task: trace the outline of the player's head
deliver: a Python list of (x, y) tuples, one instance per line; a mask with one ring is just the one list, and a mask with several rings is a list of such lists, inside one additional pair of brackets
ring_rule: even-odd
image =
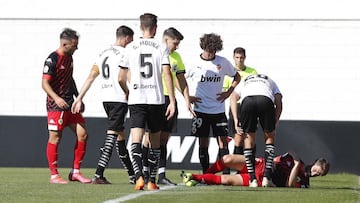
[(220, 36), (221, 35), (213, 34), (215, 33), (212, 33), (208, 34), (204, 34), (200, 39), (200, 45), (201, 49), (205, 52), (201, 55), (204, 57), (204, 54), (209, 55), (204, 58), (210, 59), (214, 57), (215, 57), (216, 52), (221, 51), (223, 48), (223, 42)]
[(153, 14), (149, 13), (145, 13), (140, 16), (140, 28), (144, 33), (144, 31), (149, 32), (154, 36), (151, 37), (155, 36), (157, 27), (157, 16)]
[(133, 39), (134, 31), (130, 28), (124, 25), (121, 25), (121, 26), (117, 28), (116, 32), (116, 36), (117, 40), (118, 40), (122, 41), (123, 39), (124, 44), (121, 45), (125, 46), (132, 41), (133, 41)]
[(66, 28), (61, 32), (60, 37), (60, 46), (61, 52), (67, 55), (72, 55), (78, 47), (78, 43), (79, 35), (76, 31), (69, 28)]
[(328, 172), (330, 168), (330, 164), (326, 159), (322, 158), (319, 158), (315, 160), (311, 165), (307, 167), (308, 169), (308, 173), (310, 177), (323, 176), (325, 176)]
[(175, 51), (178, 47), (181, 41), (182, 40), (184, 39), (183, 35), (176, 29), (172, 27), (171, 27), (167, 29), (166, 29), (163, 34), (163, 40), (166, 44), (170, 52), (171, 52)]
[(246, 50), (244, 48), (240, 47), (236, 47), (233, 52), (233, 58), (236, 66), (240, 68), (244, 67), (244, 63), (246, 58)]

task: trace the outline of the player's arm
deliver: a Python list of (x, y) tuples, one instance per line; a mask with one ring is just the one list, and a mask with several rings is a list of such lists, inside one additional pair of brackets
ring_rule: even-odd
[(69, 106), (70, 105), (54, 91), (50, 84), (51, 76), (46, 74), (44, 74), (42, 80), (42, 88), (46, 93), (49, 97), (51, 97), (60, 108), (67, 109)]
[(218, 95), (217, 100), (221, 102), (224, 102), (225, 100), (226, 99), (231, 95), (233, 91), (240, 81), (241, 78), (238, 72), (237, 71), (233, 78), (233, 80), (230, 87), (227, 90), (227, 91), (217, 94)]
[(275, 119), (276, 123), (278, 123), (282, 112), (282, 94), (275, 94), (274, 98), (275, 97), (274, 103), (275, 105)]
[(287, 184), (286, 186), (289, 187), (296, 187), (296, 181), (299, 171), (301, 167), (301, 162), (298, 160), (294, 160), (294, 165), (290, 173)]
[(82, 111), (83, 102), (82, 101), (85, 95), (90, 88), (92, 84), (99, 74), (100, 74), (98, 66), (95, 64), (94, 64), (91, 70), (89, 75), (83, 85), (71, 108), (72, 113), (78, 113)]
[(166, 64), (168, 65), (163, 64), (165, 65), (162, 65), (162, 68), (164, 75), (165, 82), (168, 90), (168, 94), (170, 102), (170, 103), (167, 108), (166, 112), (165, 116), (166, 114), (167, 119), (169, 119), (173, 117), (175, 112), (175, 102), (174, 89), (174, 85), (172, 75), (170, 69), (170, 65)]
[(118, 78), (119, 84), (122, 89), (124, 92), (126, 96), (126, 99), (128, 99), (129, 94), (129, 90), (127, 84), (127, 80), (128, 68), (124, 67), (121, 67), (120, 71), (119, 72)]
[(234, 93), (233, 91), (230, 97), (230, 109), (233, 117), (234, 123), (235, 128), (237, 133), (240, 134), (242, 134), (242, 130), (239, 125), (238, 116), (237, 102), (240, 98), (239, 94), (235, 91)]
[(189, 88), (187, 82), (185, 78), (184, 73), (179, 73), (177, 74), (176, 75), (176, 88), (181, 92), (184, 97), (186, 104), (187, 109), (188, 109), (193, 116), (196, 116), (195, 113), (192, 108), (191, 105), (190, 97), (189, 92)]

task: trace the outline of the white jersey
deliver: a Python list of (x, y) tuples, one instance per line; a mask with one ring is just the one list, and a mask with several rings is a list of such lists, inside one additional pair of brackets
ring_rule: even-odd
[(99, 73), (100, 79), (101, 77), (100, 84), (101, 91), (102, 97), (102, 101), (109, 102), (120, 102), (127, 103), (126, 96), (124, 92), (120, 86), (118, 81), (118, 77), (120, 69), (119, 64), (124, 56), (125, 51), (124, 47), (112, 45), (100, 53), (98, 60), (95, 64), (97, 65)]
[(277, 94), (281, 94), (281, 93), (277, 85), (272, 79), (265, 75), (261, 74), (256, 74), (258, 75), (251, 75), (249, 76), (234, 89), (234, 93), (235, 91), (240, 97), (240, 102), (243, 102), (242, 101), (245, 97), (250, 96), (260, 95), (265, 96), (269, 98), (274, 102), (274, 95)]
[(124, 68), (128, 68), (130, 73), (128, 105), (137, 104), (165, 104), (165, 99), (163, 89), (161, 73), (162, 75), (162, 65), (169, 65), (169, 52), (165, 44), (160, 41), (153, 38), (147, 39), (140, 38), (127, 45), (126, 50), (126, 55), (125, 59), (121, 62), (120, 66)]
[(210, 114), (216, 114), (225, 112), (225, 103), (217, 100), (218, 94), (222, 92), (223, 84), (224, 79), (226, 75), (233, 77), (236, 75), (236, 71), (230, 61), (225, 58), (221, 56), (215, 55), (215, 58), (212, 60), (205, 60), (199, 57), (195, 66), (190, 66), (190, 68), (187, 72), (186, 76), (189, 80), (189, 84), (193, 83), (197, 87), (195, 87), (195, 96), (201, 98), (201, 103), (198, 101), (194, 107), (194, 110), (200, 112)]

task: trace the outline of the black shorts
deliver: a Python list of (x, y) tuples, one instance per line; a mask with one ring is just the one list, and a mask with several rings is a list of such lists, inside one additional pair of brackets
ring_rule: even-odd
[(107, 121), (107, 130), (110, 130), (118, 132), (122, 132), (124, 129), (124, 124), (126, 115), (128, 111), (128, 105), (127, 103), (115, 102), (103, 102), (103, 106), (108, 118)]
[(272, 132), (275, 128), (275, 111), (274, 104), (271, 99), (265, 96), (248, 96), (242, 101), (240, 109), (240, 117), (239, 119), (244, 132), (246, 133), (250, 132), (255, 133), (257, 129), (258, 120), (264, 132)]
[(149, 129), (150, 132), (154, 133), (160, 131), (165, 121), (165, 105), (163, 104), (158, 105), (146, 104), (137, 104), (133, 105), (129, 105), (130, 117), (130, 128), (145, 128)]
[[(162, 129), (161, 130), (165, 132), (176, 133), (177, 131), (177, 127), (178, 113), (178, 109), (177, 102), (175, 102), (175, 112), (173, 117), (169, 120), (165, 119), (164, 121), (164, 125), (162, 125)], [(169, 96), (165, 96), (165, 111), (170, 102)]]
[(192, 123), (191, 134), (197, 137), (209, 137), (210, 130), (210, 126), (211, 127), (213, 134), (214, 137), (221, 136), (228, 136), (228, 129), (227, 118), (225, 112), (224, 113), (214, 114), (208, 114), (199, 112), (195, 112), (197, 116), (192, 119)]
[[(229, 135), (232, 136), (235, 134), (236, 134), (236, 128), (235, 130), (234, 120), (232, 114), (231, 109), (229, 109), (229, 114), (228, 125)], [(237, 111), (238, 115), (237, 115), (239, 119), (240, 113), (240, 103), (237, 103)]]

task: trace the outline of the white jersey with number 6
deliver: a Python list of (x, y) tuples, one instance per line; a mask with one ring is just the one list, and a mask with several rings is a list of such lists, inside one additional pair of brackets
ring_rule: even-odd
[(165, 104), (165, 99), (163, 91), (162, 80), (161, 76), (162, 72), (162, 65), (169, 65), (169, 52), (165, 44), (160, 41), (153, 38), (147, 39), (140, 38), (127, 45), (126, 50), (126, 55), (125, 60), (121, 62), (120, 66), (129, 69), (130, 74), (129, 89), (128, 105), (137, 104)]
[(101, 96), (102, 101), (109, 102), (120, 102), (127, 103), (125, 94), (120, 86), (118, 81), (118, 77), (120, 69), (119, 64), (124, 56), (125, 51), (124, 47), (112, 45), (100, 53), (97, 61), (94, 66), (98, 68), (100, 79), (100, 85), (102, 97)]

